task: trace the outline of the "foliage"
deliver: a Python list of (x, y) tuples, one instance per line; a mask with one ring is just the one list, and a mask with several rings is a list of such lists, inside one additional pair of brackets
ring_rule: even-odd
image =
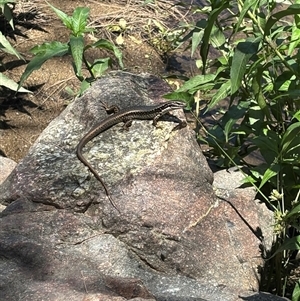
[(153, 19), (149, 19), (147, 25), (143, 26), (148, 37), (148, 41), (153, 47), (157, 52), (163, 56), (179, 47), (181, 43), (179, 40), (181, 36), (186, 30), (184, 27), (177, 29), (172, 29), (174, 30), (169, 29), (157, 20)]
[[(244, 182), (255, 186), (260, 191), (268, 191), (269, 197), (264, 196), (275, 216), (276, 251), (274, 255), (280, 262), (275, 271), (276, 293), (284, 295), (285, 289), (282, 272), (287, 263), (293, 250), (299, 250), (300, 242), (299, 236), (300, 186), (300, 63), (300, 4), (296, 3), (283, 10), (277, 8), (276, 1), (256, 0), (242, 0), (236, 1), (212, 0), (204, 7), (196, 7), (195, 11), (202, 16), (183, 39), (189, 46), (193, 55), (198, 51), (201, 59), (196, 62), (202, 74), (189, 79), (176, 91), (167, 95), (167, 99), (184, 99), (189, 107), (193, 107), (197, 102), (196, 95), (200, 94), (202, 98), (207, 99), (206, 112), (216, 110), (223, 104), (223, 109), (219, 109), (220, 117), (214, 125), (208, 128), (203, 128), (204, 136), (198, 138), (210, 147), (210, 156), (216, 159), (219, 166), (226, 167), (233, 165), (246, 165), (244, 157), (255, 150), (261, 154), (265, 162), (258, 166), (248, 166), (250, 171)], [(295, 297), (299, 292), (299, 284), (295, 289)], [(217, 55), (211, 56), (212, 48)]]
[[(86, 51), (91, 48), (105, 49), (113, 52), (114, 56), (117, 58), (119, 66), (123, 69), (122, 56), (121, 51), (109, 41), (104, 39), (100, 39), (91, 44), (86, 44), (84, 38), (85, 34), (93, 31), (93, 29), (88, 27), (87, 23), (89, 15), (89, 8), (85, 7), (77, 7), (71, 16), (69, 16), (60, 10), (48, 3), (63, 23), (71, 32), (68, 43), (62, 43), (58, 41), (54, 41), (33, 47), (30, 51), (35, 55), (29, 63), (21, 77), (20, 85), (28, 78), (33, 71), (38, 69), (48, 60), (54, 57), (58, 57), (66, 55), (71, 55), (73, 60), (73, 66), (76, 76), (81, 82), (80, 94), (82, 94), (96, 78), (102, 75), (112, 64), (111, 58), (101, 58), (97, 59), (92, 62), (89, 62), (85, 54)], [(84, 77), (82, 70), (83, 64), (89, 72), (89, 77)]]
[(299, 279), (295, 286), (292, 297), (292, 301), (299, 301), (300, 299), (300, 282)]
[[(12, 4), (16, 1), (8, 0), (0, 0), (0, 14), (4, 14), (3, 15), (13, 30), (14, 28), (13, 17), (11, 9), (8, 4)], [(18, 58), (24, 60), (20, 54), (18, 52), (10, 43), (3, 34), (4, 33), (0, 32), (0, 50), (1, 50), (12, 55), (14, 55)], [(7, 76), (0, 72), (0, 86), (3, 86), (10, 89), (10, 90), (17, 91), (18, 89), (18, 85), (16, 82), (9, 78)], [(20, 86), (19, 91), (20, 92), (31, 92)]]

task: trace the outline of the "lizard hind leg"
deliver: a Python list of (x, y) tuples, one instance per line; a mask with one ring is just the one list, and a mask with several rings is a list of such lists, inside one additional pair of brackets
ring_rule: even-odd
[(121, 131), (125, 131), (123, 130), (129, 131), (129, 129), (132, 124), (132, 120), (131, 119), (129, 120), (124, 121), (124, 123), (122, 127)]

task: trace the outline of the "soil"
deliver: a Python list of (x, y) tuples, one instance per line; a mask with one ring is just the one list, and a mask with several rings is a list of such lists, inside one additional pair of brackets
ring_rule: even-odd
[[(112, 2), (88, 0), (82, 1), (64, 0), (66, 1), (52, 0), (51, 4), (71, 16), (76, 7), (85, 6), (90, 8), (90, 26), (96, 29), (94, 33), (86, 35), (87, 42), (102, 38), (110, 39), (114, 44), (121, 33), (110, 30), (122, 18), (127, 21), (126, 30), (122, 34), (123, 41), (119, 46), (122, 51), (124, 64), (127, 71), (137, 73), (146, 72), (158, 75), (166, 74), (167, 70), (181, 74), (190, 74), (195, 63), (184, 54), (177, 55), (170, 53), (167, 61), (160, 48), (152, 42), (154, 35), (161, 34), (154, 26), (154, 21), (159, 22), (167, 28), (178, 26), (179, 21), (185, 20), (189, 12), (190, 7), (167, 9), (171, 5), (166, 1), (148, 7), (140, 4), (144, 1), (129, 1), (130, 5), (120, 0)], [(32, 73), (23, 86), (33, 92), (32, 94), (20, 93), (16, 94), (9, 90), (0, 90), (0, 155), (4, 156), (19, 162), (25, 155), (43, 130), (75, 97), (66, 92), (66, 88), (70, 88), (74, 91), (79, 91), (80, 81), (75, 77), (70, 57), (66, 56), (52, 59), (43, 64), (41, 68)], [(0, 21), (0, 29), (24, 58), (30, 60), (32, 56), (29, 51), (34, 46), (53, 41), (67, 42), (69, 38), (69, 32), (45, 1), (23, 1), (18, 2), (14, 9), (14, 17), (15, 31), (11, 29), (4, 19)], [(0, 57), (2, 64), (0, 71), (10, 78), (18, 82), (26, 66), (25, 62), (3, 52)], [(106, 57), (111, 54), (98, 51), (88, 53), (91, 59), (98, 57)], [(117, 63), (112, 69), (118, 69)]]

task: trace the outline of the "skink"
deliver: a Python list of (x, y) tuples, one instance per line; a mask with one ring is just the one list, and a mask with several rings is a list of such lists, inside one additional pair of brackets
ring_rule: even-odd
[[(82, 153), (84, 146), (95, 137), (113, 126), (119, 123), (124, 122), (123, 129), (128, 129), (131, 125), (133, 120), (149, 120), (153, 119), (153, 125), (156, 126), (159, 118), (173, 110), (182, 109), (186, 106), (184, 103), (177, 101), (168, 101), (156, 105), (142, 106), (134, 106), (122, 109), (120, 109), (116, 106), (108, 107), (103, 101), (102, 104), (107, 113), (111, 113), (114, 112), (114, 114), (109, 116), (105, 119), (93, 127), (81, 140), (77, 146), (76, 153), (78, 158), (84, 165), (88, 167), (95, 177), (102, 185), (108, 198), (115, 209), (119, 211), (110, 194), (106, 185), (102, 179), (96, 171), (91, 165), (85, 158)], [(186, 126), (186, 121), (182, 121), (172, 130)]]

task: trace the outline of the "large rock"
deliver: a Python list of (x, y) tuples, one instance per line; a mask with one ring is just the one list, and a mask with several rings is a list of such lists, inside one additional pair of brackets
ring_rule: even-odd
[(1, 169), (0, 178), (0, 184), (5, 180), (16, 166), (17, 164), (16, 162), (8, 158), (0, 156), (0, 171)]
[[(156, 129), (150, 121), (135, 121), (129, 131), (121, 131), (118, 124), (97, 137), (84, 148), (84, 155), (100, 174), (107, 185), (120, 212), (111, 206), (100, 184), (76, 157), (75, 151), (77, 143), (88, 130), (106, 116), (100, 101), (125, 107), (137, 104), (158, 103), (164, 93), (168, 92), (168, 86), (158, 78), (148, 75), (138, 76), (127, 73), (113, 73), (96, 82), (88, 92), (69, 106), (58, 118), (53, 121), (34, 144), (29, 153), (0, 187), (0, 197), (2, 204), (9, 205), (2, 213), (0, 221), (0, 278), (0, 300), (122, 300), (134, 298), (164, 300), (194, 300), (235, 301), (244, 295), (247, 301), (259, 295), (248, 291), (258, 291), (258, 278), (257, 267), (263, 264), (259, 247), (263, 242), (264, 230), (259, 222), (270, 214), (260, 209), (254, 201), (254, 191), (250, 189), (241, 197), (242, 191), (218, 185), (218, 198), (212, 185), (213, 176), (195, 140), (193, 131), (188, 128), (172, 131), (176, 124), (169, 121), (161, 121)], [(184, 118), (183, 112), (175, 112), (177, 118)]]
[[(16, 167), (17, 163), (14, 161), (8, 158), (0, 156), (0, 171), (1, 169), (0, 178), (0, 184), (7, 178), (15, 167)], [(0, 212), (4, 210), (7, 207), (1, 204), (0, 205)]]

